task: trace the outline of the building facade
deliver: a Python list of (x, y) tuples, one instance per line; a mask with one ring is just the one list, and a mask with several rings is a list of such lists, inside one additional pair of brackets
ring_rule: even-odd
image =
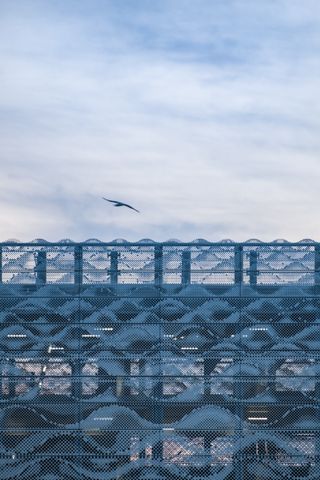
[(320, 479), (319, 398), (320, 244), (311, 241), (262, 243), (258, 241), (212, 243), (201, 240), (189, 243), (174, 242), (158, 243), (147, 240), (131, 244), (122, 240), (106, 243), (92, 240), (82, 243), (63, 241), (56, 244), (40, 241), (29, 243), (6, 242), (0, 245), (0, 359), (1, 363), (0, 478), (4, 480), (163, 480), (207, 479), (222, 480), (263, 480)]

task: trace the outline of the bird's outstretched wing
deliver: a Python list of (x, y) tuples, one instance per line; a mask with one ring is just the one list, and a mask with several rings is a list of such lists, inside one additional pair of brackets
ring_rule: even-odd
[(128, 204), (124, 203), (122, 203), (122, 205), (127, 207), (137, 212), (138, 213), (140, 213), (140, 211)]
[(122, 203), (115, 200), (108, 199), (104, 197), (102, 197), (104, 200), (115, 204), (119, 204), (119, 207)]
[(108, 199), (104, 197), (101, 198), (104, 199), (104, 200), (114, 204), (115, 207), (119, 207), (124, 206), (133, 210), (139, 213), (140, 213), (139, 210), (136, 209), (130, 205), (122, 202), (120, 201)]

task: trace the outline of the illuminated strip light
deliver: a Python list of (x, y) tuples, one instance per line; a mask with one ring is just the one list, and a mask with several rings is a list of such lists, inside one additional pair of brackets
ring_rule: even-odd
[(49, 345), (48, 350), (49, 355), (52, 351), (59, 351), (64, 350), (64, 347), (55, 347), (51, 345)]
[(165, 427), (161, 430), (166, 431), (174, 431), (175, 429), (171, 427)]
[(112, 331), (115, 329), (112, 327), (101, 327), (99, 328), (95, 328), (95, 330), (100, 331)]
[(252, 420), (265, 421), (269, 419), (266, 417), (248, 417), (248, 420)]
[(82, 338), (100, 338), (100, 335), (90, 334), (84, 334), (83, 333)]
[(94, 421), (112, 421), (113, 419), (113, 417), (94, 417)]
[(27, 338), (27, 335), (25, 334), (9, 334), (8, 333), (7, 338)]
[(198, 350), (198, 347), (181, 347), (181, 350)]

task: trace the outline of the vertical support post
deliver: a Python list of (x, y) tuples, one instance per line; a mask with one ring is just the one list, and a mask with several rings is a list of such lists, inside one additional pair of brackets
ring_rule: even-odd
[(182, 254), (182, 285), (185, 286), (190, 284), (191, 282), (191, 252), (189, 251), (183, 251)]
[[(316, 471), (319, 471), (320, 465), (320, 433), (319, 429), (316, 429), (315, 437), (315, 449), (316, 467)], [(319, 376), (316, 376), (315, 389), (315, 397), (317, 408), (317, 417), (318, 423), (320, 420), (320, 408), (319, 404), (320, 398), (320, 381)]]
[(156, 403), (154, 409), (154, 423), (160, 425), (159, 439), (157, 443), (153, 446), (152, 451), (152, 455), (155, 460), (161, 462), (163, 458), (163, 443), (162, 439), (163, 431), (161, 431), (162, 426), (164, 421), (164, 416), (163, 393), (163, 387), (162, 368), (159, 368), (159, 375), (157, 379), (157, 383), (154, 390), (155, 391)]
[[(314, 267), (315, 272), (314, 275), (314, 283), (316, 287), (316, 291), (317, 290), (319, 289), (320, 285), (320, 244), (316, 244), (315, 248)], [(317, 291), (315, 292), (318, 293)]]
[(15, 386), (16, 388), (15, 381), (15, 377), (9, 373), (8, 383), (9, 385), (9, 391), (8, 396), (9, 394), (9, 399), (14, 399), (15, 395)]
[[(160, 429), (163, 424), (164, 415), (163, 404), (163, 386), (162, 357), (162, 353), (160, 353), (160, 357), (158, 360), (158, 381), (155, 390), (156, 397), (157, 401), (154, 407), (154, 420), (156, 424), (160, 425)], [(155, 286), (160, 287), (163, 283), (163, 245), (156, 245), (154, 248), (154, 270)], [(163, 457), (163, 443), (162, 438), (163, 432), (161, 429), (159, 432), (159, 439), (157, 444), (153, 447), (152, 451), (152, 455), (155, 460), (162, 461)], [(161, 332), (159, 332), (161, 339)]]
[[(203, 373), (204, 377), (203, 394), (204, 401), (207, 406), (212, 402), (211, 397), (211, 374), (215, 367), (217, 360), (209, 357), (205, 357), (203, 361)], [(203, 431), (204, 441), (204, 452), (206, 460), (206, 463), (204, 467), (205, 476), (208, 477), (211, 475), (211, 445), (212, 435), (210, 431)]]
[(154, 249), (154, 255), (155, 263), (154, 261), (155, 267), (155, 273), (154, 271), (155, 277), (155, 285), (157, 286), (161, 286), (163, 282), (163, 249), (162, 245), (156, 245)]
[(256, 285), (257, 283), (257, 277), (258, 273), (257, 268), (258, 252), (254, 251), (250, 251), (250, 258), (249, 263), (250, 267), (249, 268), (249, 277), (250, 285)]
[(80, 400), (82, 393), (82, 380), (81, 375), (82, 371), (82, 367), (80, 363), (80, 359), (78, 358), (73, 359), (71, 364), (72, 384), (72, 396)]
[(75, 285), (80, 286), (82, 285), (83, 275), (83, 250), (81, 245), (79, 245), (75, 247), (74, 254), (74, 281)]
[(209, 357), (205, 357), (204, 360), (204, 396), (205, 402), (209, 404), (210, 403), (211, 391), (211, 375), (217, 363), (217, 360)]
[[(78, 346), (79, 350), (76, 356), (71, 362), (71, 367), (72, 383), (71, 388), (72, 392), (72, 396), (76, 398), (80, 401), (82, 391), (81, 370), (82, 370), (80, 362), (81, 336), (80, 337), (81, 311), (81, 300), (79, 296), (78, 324), (79, 345)], [(74, 251), (74, 284), (78, 287), (80, 296), (80, 288), (82, 284), (83, 278), (83, 249), (81, 245), (76, 245)]]
[(1, 284), (3, 280), (2, 277), (2, 246), (0, 246), (0, 282)]
[[(320, 245), (318, 242), (315, 246), (314, 271), (315, 270), (314, 274), (315, 294), (318, 295), (320, 294)], [(316, 430), (315, 437), (315, 455), (316, 471), (319, 471), (320, 465), (320, 434), (319, 430)], [(317, 374), (315, 385), (315, 395), (316, 405), (318, 405), (317, 413), (317, 417), (318, 423), (320, 420), (320, 409), (319, 405), (320, 397), (320, 382), (319, 377)]]
[(110, 254), (110, 268), (109, 272), (110, 276), (110, 282), (112, 285), (116, 285), (118, 282), (118, 273), (119, 275), (118, 267), (118, 263), (119, 253), (116, 251), (111, 251)]
[(7, 376), (8, 374), (8, 395), (9, 399), (14, 399), (16, 392), (16, 386), (15, 365), (15, 360), (10, 360), (8, 363)]
[(36, 285), (40, 286), (45, 284), (47, 280), (46, 275), (47, 260), (47, 256), (45, 251), (39, 251), (37, 254), (36, 261), (36, 265), (35, 269), (36, 273)]
[(235, 274), (234, 276), (236, 285), (237, 284), (241, 284), (243, 280), (243, 249), (242, 245), (237, 245), (235, 248), (235, 257), (234, 261), (235, 267)]
[[(234, 394), (237, 399), (237, 404), (236, 411), (239, 418), (239, 424), (235, 430), (237, 431), (241, 443), (243, 423), (244, 412), (243, 397), (243, 388), (242, 384), (243, 380), (240, 376), (240, 378), (235, 377)], [(243, 280), (243, 248), (240, 244), (235, 247), (235, 284), (239, 285), (240, 289), (239, 290), (240, 301), (242, 301), (241, 296), (242, 291), (241, 287)], [(234, 472), (234, 476), (235, 480), (243, 480), (243, 458), (235, 458)], [(241, 320), (241, 306), (240, 308), (240, 322)], [(240, 369), (241, 367), (241, 358), (240, 360)]]
[[(244, 411), (245, 409), (243, 401), (243, 384), (244, 378), (243, 380), (241, 373), (239, 377), (234, 377), (234, 395), (237, 400), (236, 412), (239, 418), (239, 424), (235, 430), (240, 440), (240, 446), (242, 443), (243, 431)], [(234, 459), (234, 476), (235, 480), (244, 480), (243, 472), (244, 468), (244, 463), (247, 459), (243, 457), (242, 449), (240, 447), (240, 453)]]
[(131, 363), (131, 361), (127, 359), (122, 359), (122, 364), (124, 368), (125, 374), (126, 375), (122, 375), (116, 376), (116, 396), (119, 397), (126, 398), (128, 399), (131, 394), (130, 385)]

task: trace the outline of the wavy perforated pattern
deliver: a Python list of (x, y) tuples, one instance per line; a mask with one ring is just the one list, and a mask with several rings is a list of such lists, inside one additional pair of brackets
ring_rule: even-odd
[(317, 244), (277, 244), (167, 245), (144, 242), (143, 246), (121, 243), (110, 246), (69, 244), (44, 246), (11, 244), (2, 247), (0, 295), (0, 478), (6, 480), (88, 480), (123, 479), (160, 480), (204, 479), (225, 480), (317, 480), (320, 475), (319, 460), (320, 438), (319, 422), (320, 362), (319, 348), (320, 294), (318, 273), (320, 264)]

